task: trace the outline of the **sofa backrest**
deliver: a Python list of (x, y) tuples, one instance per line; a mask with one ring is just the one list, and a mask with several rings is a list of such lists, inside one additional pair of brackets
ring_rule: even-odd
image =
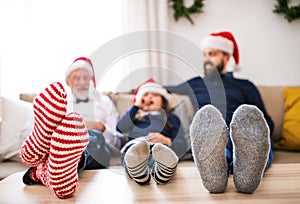
[[(259, 91), (263, 100), (267, 111), (270, 115), (274, 122), (274, 126), (275, 126), (273, 134), (272, 133), (272, 137), (276, 142), (280, 137), (282, 127), (284, 116), (284, 100), (282, 94), (282, 92), (285, 86), (258, 86)], [(133, 95), (127, 94), (116, 94), (110, 93), (108, 94), (116, 106), (121, 116), (125, 112), (132, 103)], [(180, 101), (184, 101), (190, 118), (192, 120), (194, 113), (193, 109), (192, 104), (187, 96), (183, 95), (173, 94), (173, 98), (171, 99), (171, 103), (174, 108)]]
[[(267, 111), (270, 115), (274, 122), (275, 128), (272, 136), (275, 141), (279, 139), (283, 123), (284, 115), (284, 100), (282, 94), (283, 90), (286, 86), (258, 86), (260, 93)], [(120, 94), (109, 92), (111, 93), (106, 93), (112, 100), (116, 106), (117, 110), (118, 110), (120, 115), (124, 114), (125, 111), (132, 105), (133, 95), (129, 94)], [(180, 101), (184, 101), (186, 105), (188, 115), (192, 120), (194, 113), (192, 106), (192, 104), (187, 96), (174, 94), (170, 99), (172, 107), (175, 107)], [(20, 99), (25, 101), (32, 102), (33, 98), (34, 98), (35, 94), (20, 94)]]
[[(133, 99), (134, 96), (132, 94), (114, 93), (110, 92), (108, 93), (104, 93), (109, 96), (115, 105), (119, 113), (119, 115), (123, 115), (128, 108), (132, 105)], [(187, 111), (188, 116), (190, 119), (190, 121), (193, 117), (195, 113), (191, 102), (188, 96), (186, 95), (172, 94), (168, 94), (168, 99), (170, 108), (174, 108), (182, 101), (185, 103)]]
[(279, 139), (283, 123), (284, 115), (284, 101), (282, 93), (285, 87), (286, 86), (258, 86), (261, 96), (264, 102), (265, 107), (267, 111), (270, 115), (274, 122), (275, 127), (274, 130), (272, 137), (275, 141)]

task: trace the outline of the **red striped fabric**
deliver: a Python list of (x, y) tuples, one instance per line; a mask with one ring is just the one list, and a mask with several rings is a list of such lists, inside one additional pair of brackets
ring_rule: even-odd
[(78, 184), (78, 176), (77, 172), (78, 164), (80, 160), (82, 153), (87, 146), (89, 141), (89, 136), (83, 120), (81, 116), (77, 113), (74, 112), (67, 115), (60, 124), (52, 135), (51, 140), (49, 156), (45, 164), (41, 164), (42, 167), (38, 167), (36, 173), (37, 175), (43, 183), (45, 185), (59, 198), (67, 198), (72, 196), (75, 192), (77, 188)]
[(34, 115), (34, 127), (32, 131), (28, 137), (24, 142), (21, 148), (20, 153), (21, 158), (24, 164), (30, 166), (34, 167), (38, 165), (43, 162), (46, 158), (50, 148), (50, 144), (51, 136), (54, 131), (65, 116), (67, 103), (66, 97), (66, 93), (63, 86), (60, 82), (56, 82), (47, 86), (40, 94), (36, 96), (33, 103)]

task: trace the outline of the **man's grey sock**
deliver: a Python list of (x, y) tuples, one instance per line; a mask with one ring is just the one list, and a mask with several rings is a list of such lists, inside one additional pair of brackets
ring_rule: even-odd
[(228, 177), (226, 165), (226, 161), (225, 150), (228, 139), (228, 129), (220, 111), (211, 105), (207, 105), (198, 110), (194, 117), (190, 127), (190, 131), (192, 151), (195, 163), (201, 176), (202, 182), (205, 188), (211, 193), (221, 193), (225, 191), (227, 186), (228, 181)]
[(245, 193), (249, 194), (254, 192), (259, 186), (264, 172), (268, 157), (270, 149), (270, 133), (268, 125), (265, 120), (262, 112), (256, 107), (252, 105), (242, 105), (234, 112), (230, 128), (230, 133), (233, 144), (234, 155), (233, 156), (233, 178), (235, 186), (238, 192)]
[(150, 153), (150, 146), (147, 140), (140, 140), (135, 143), (129, 148), (125, 154), (124, 158), (126, 165), (127, 171), (130, 177), (135, 180), (135, 182), (141, 185), (144, 185), (149, 183), (151, 178), (150, 175), (148, 165), (148, 160)]
[(152, 150), (152, 154), (155, 161), (154, 167), (151, 174), (156, 182), (156, 183), (161, 184), (166, 184), (172, 178), (175, 173), (177, 167), (178, 161), (178, 157), (173, 150), (168, 147), (167, 146), (160, 143), (158, 143), (153, 146)]

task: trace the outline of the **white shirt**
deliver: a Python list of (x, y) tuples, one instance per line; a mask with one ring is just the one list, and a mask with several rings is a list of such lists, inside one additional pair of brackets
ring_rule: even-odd
[(103, 134), (106, 140), (111, 148), (111, 144), (114, 148), (121, 149), (121, 144), (120, 139), (124, 136), (116, 130), (116, 124), (118, 120), (119, 114), (115, 106), (111, 100), (108, 96), (96, 90), (94, 92), (87, 102), (83, 102), (75, 103), (73, 93), (67, 94), (67, 99), (68, 103), (67, 108), (67, 113), (72, 112), (77, 112), (82, 116), (85, 121), (100, 121), (105, 125), (105, 130)]

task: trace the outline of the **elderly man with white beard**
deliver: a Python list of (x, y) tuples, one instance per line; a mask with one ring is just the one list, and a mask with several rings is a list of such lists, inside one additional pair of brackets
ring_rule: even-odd
[(97, 90), (96, 89), (96, 83), (93, 64), (89, 58), (81, 57), (75, 60), (66, 71), (66, 83), (71, 89), (72, 93), (67, 96), (68, 105), (67, 108), (67, 112), (75, 111), (83, 117), (90, 136), (90, 141), (88, 146), (84, 153), (78, 168), (81, 169), (96, 169), (108, 167), (110, 160), (110, 151), (119, 151), (125, 138), (122, 134), (116, 131), (116, 122), (118, 118), (118, 113), (110, 98)]

